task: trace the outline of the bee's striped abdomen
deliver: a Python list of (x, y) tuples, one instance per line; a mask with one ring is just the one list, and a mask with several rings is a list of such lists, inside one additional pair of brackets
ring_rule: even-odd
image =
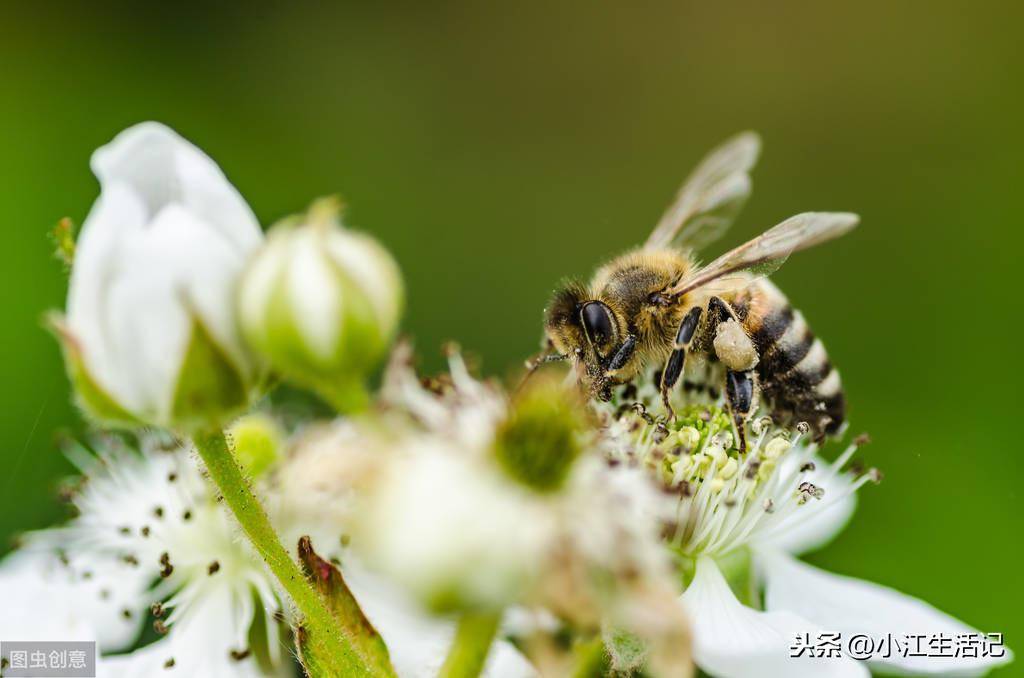
[(760, 357), (757, 369), (762, 392), (772, 407), (773, 413), (788, 422), (807, 421), (817, 432), (835, 433), (845, 420), (845, 402), (838, 372), (831, 363), (823, 344), (813, 333), (799, 311), (793, 309), (780, 295), (775, 306), (759, 317), (752, 315), (747, 318), (747, 327)]

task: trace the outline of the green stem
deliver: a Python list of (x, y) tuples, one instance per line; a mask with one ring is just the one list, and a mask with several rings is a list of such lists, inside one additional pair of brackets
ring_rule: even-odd
[(574, 660), (570, 675), (574, 678), (598, 678), (607, 674), (607, 654), (602, 636), (598, 635), (590, 640), (577, 643), (573, 650)]
[(351, 640), (342, 634), (320, 595), (306, 579), (297, 564), (282, 544), (270, 522), (269, 518), (253, 492), (242, 470), (235, 459), (222, 432), (218, 430), (195, 434), (193, 440), (211, 478), (219, 489), (225, 501), (251, 542), (303, 615), (303, 632), (309, 646), (330, 675), (373, 675), (353, 648)]
[(501, 612), (489, 612), (487, 613), (466, 613), (459, 620), (454, 640), (439, 674), (439, 678), (474, 678), (480, 674), (486, 660), (489, 649), (497, 632), (501, 617)]
[(337, 413), (348, 415), (363, 411), (367, 408), (371, 400), (369, 391), (363, 381), (356, 379), (351, 381), (337, 382), (337, 381), (321, 385), (316, 391)]

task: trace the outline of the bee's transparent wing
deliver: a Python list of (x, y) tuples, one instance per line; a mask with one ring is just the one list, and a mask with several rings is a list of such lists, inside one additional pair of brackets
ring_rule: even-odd
[(679, 190), (673, 203), (665, 213), (644, 245), (646, 249), (663, 248), (673, 243), (696, 251), (721, 236), (731, 224), (751, 193), (751, 181), (749, 173), (756, 161), (760, 151), (760, 139), (755, 132), (744, 132), (732, 138), (714, 150), (704, 158)]
[[(684, 294), (714, 281), (725, 282), (735, 277), (737, 281), (767, 275), (778, 269), (790, 254), (825, 242), (845, 234), (858, 224), (859, 218), (856, 214), (839, 212), (808, 212), (791, 217), (755, 238), (714, 260), (706, 266), (699, 268), (683, 279), (670, 290), (669, 294)], [(741, 272), (746, 272), (745, 276), (735, 276)]]

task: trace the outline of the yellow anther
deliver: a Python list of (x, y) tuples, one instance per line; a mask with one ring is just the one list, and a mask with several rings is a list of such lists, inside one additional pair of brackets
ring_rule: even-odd
[(779, 457), (788, 450), (791, 446), (790, 442), (782, 436), (772, 439), (765, 447), (763, 453), (763, 457), (768, 460), (775, 459)]
[(727, 431), (722, 431), (715, 435), (713, 440), (713, 444), (717, 444), (726, 449), (732, 448), (733, 444), (733, 436), (731, 432)]
[(690, 471), (694, 463), (694, 458), (688, 455), (684, 455), (678, 460), (671, 464), (671, 468), (672, 472), (678, 475), (685, 474)]
[(737, 473), (738, 467), (738, 463), (736, 459), (730, 458), (724, 465), (719, 472), (718, 477), (724, 480), (729, 480)]
[(721, 468), (725, 465), (729, 458), (724, 448), (714, 445), (709, 445), (706, 449), (706, 453), (714, 460), (716, 467)]
[(693, 450), (699, 442), (700, 438), (700, 434), (697, 429), (691, 426), (685, 426), (678, 431), (677, 435), (679, 443), (683, 448)]

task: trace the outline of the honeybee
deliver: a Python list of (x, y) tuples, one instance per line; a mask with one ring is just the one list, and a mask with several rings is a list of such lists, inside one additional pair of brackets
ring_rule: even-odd
[(667, 416), (675, 417), (669, 398), (691, 356), (722, 365), (726, 400), (741, 449), (745, 449), (745, 425), (764, 397), (774, 418), (782, 422), (805, 421), (819, 438), (837, 432), (845, 420), (845, 399), (838, 372), (799, 311), (793, 309), (784, 294), (766, 278), (794, 252), (837, 238), (854, 228), (860, 219), (854, 213), (813, 212), (797, 214), (705, 265), (698, 264), (694, 253), (724, 233), (751, 193), (750, 172), (760, 152), (759, 136), (747, 131), (731, 139), (704, 158), (680, 189), (675, 199), (643, 245), (616, 258), (598, 269), (589, 284), (571, 281), (556, 290), (545, 311), (546, 348), (529, 366), (556, 360), (573, 360), (580, 380), (597, 398), (610, 399), (612, 387), (630, 381), (649, 365), (661, 366), (656, 376)]

